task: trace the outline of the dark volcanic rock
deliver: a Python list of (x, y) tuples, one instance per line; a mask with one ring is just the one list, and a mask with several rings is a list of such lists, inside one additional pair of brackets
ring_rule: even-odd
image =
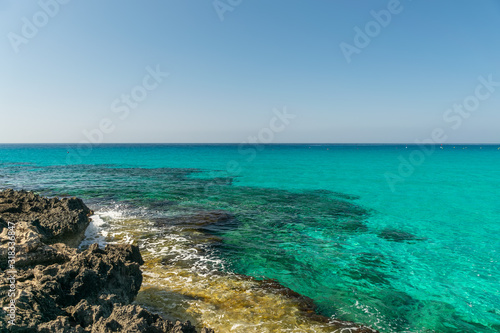
[(48, 199), (35, 194), (33, 192), (7, 190), (0, 192), (0, 214), (5, 221), (16, 223), (22, 221), (34, 226), (37, 228), (43, 242), (47, 244), (62, 242), (74, 247), (83, 239), (85, 230), (90, 222), (89, 217), (93, 212), (85, 205), (81, 199), (75, 198), (63, 198), (65, 199), (54, 198)]
[[(135, 305), (128, 305), (114, 308), (112, 313), (106, 318), (101, 317), (93, 327), (96, 332), (116, 331), (119, 330), (122, 332), (144, 332), (149, 333), (172, 332), (196, 333), (197, 332), (194, 326), (188, 321), (184, 323), (177, 321), (175, 324), (169, 321), (163, 320), (160, 316), (153, 314), (139, 306)], [(214, 330), (202, 329), (201, 333), (213, 333)]]
[[(27, 266), (33, 266), (39, 264), (44, 264), (61, 263), (67, 261), (76, 253), (76, 249), (70, 247), (62, 243), (48, 245), (42, 242), (42, 238), (36, 227), (26, 222), (19, 222), (15, 224), (16, 256), (16, 261), (15, 265), (17, 269)], [(3, 226), (0, 236), (0, 268), (5, 270), (7, 263), (8, 249), (8, 245), (11, 240), (9, 233), (9, 229)]]
[[(71, 317), (78, 326), (85, 328), (82, 332), (86, 332), (90, 330), (90, 332), (139, 332), (156, 333), (173, 332), (196, 333), (195, 327), (189, 322), (182, 323), (178, 320), (175, 324), (167, 320), (165, 320), (157, 314), (153, 314), (138, 305), (121, 305), (113, 304), (108, 301), (101, 301), (99, 305), (90, 305), (86, 300), (82, 300), (77, 306), (70, 308), (69, 312)], [(200, 332), (213, 333), (214, 331), (210, 329), (203, 328)], [(57, 327), (60, 317), (57, 320), (50, 322)]]
[(49, 199), (41, 197), (31, 192), (7, 190), (0, 192), (0, 268), (5, 269), (7, 264), (8, 245), (12, 238), (9, 232), (8, 226), (15, 226), (16, 256), (16, 269), (39, 264), (46, 264), (61, 263), (67, 261), (76, 253), (76, 249), (69, 246), (75, 246), (83, 239), (86, 228), (90, 221), (89, 216), (93, 212), (79, 199), (61, 199), (55, 198)]
[[(81, 300), (86, 300), (88, 304), (106, 306), (112, 308), (114, 304), (128, 304), (136, 297), (142, 282), (142, 274), (139, 267), (143, 262), (138, 252), (138, 248), (130, 245), (122, 246), (109, 246), (102, 251), (95, 243), (87, 250), (74, 256), (67, 262), (63, 264), (55, 264), (47, 266), (39, 265), (18, 277), (17, 288), (20, 292), (16, 296), (16, 323), (20, 332), (34, 330), (42, 323), (54, 320), (61, 316), (68, 316), (67, 308), (78, 305)], [(8, 284), (2, 283), (0, 287), (0, 296), (7, 298)]]
[[(138, 246), (128, 245), (108, 245), (101, 250), (96, 243), (81, 253), (67, 244), (76, 244), (82, 237), (89, 222), (88, 216), (92, 213), (80, 199), (46, 199), (30, 192), (6, 190), (0, 193), (0, 332), (55, 332), (94, 333), (109, 332), (196, 333), (195, 328), (189, 323), (173, 323), (137, 305), (129, 305), (136, 297), (142, 282), (142, 273), (139, 266), (144, 264)], [(16, 292), (11, 296), (11, 286), (8, 279), (11, 273), (10, 269), (5, 271), (12, 234), (9, 222), (15, 223), (16, 269)], [(15, 325), (9, 325), (6, 311), (12, 299), (15, 300), (16, 316), (14, 321)], [(200, 332), (213, 333), (213, 331), (205, 328)], [(67, 243), (54, 243), (61, 240)]]

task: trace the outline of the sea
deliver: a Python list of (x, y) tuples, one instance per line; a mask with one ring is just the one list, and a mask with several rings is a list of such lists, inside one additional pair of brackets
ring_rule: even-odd
[(191, 144), (105, 144), (99, 145), (18, 144), (0, 146), (0, 189), (12, 188), (30, 190), (45, 196), (79, 196), (94, 212), (82, 249), (92, 244), (128, 243), (139, 245), (146, 263), (143, 267), (144, 282), (135, 302), (170, 319), (189, 320), (199, 327), (208, 326), (220, 332), (356, 332), (356, 328), (338, 328), (336, 321), (348, 321), (371, 327), (381, 332), (500, 332), (500, 145), (447, 145), (425, 146), (398, 144), (377, 145), (289, 144), (283, 145)]

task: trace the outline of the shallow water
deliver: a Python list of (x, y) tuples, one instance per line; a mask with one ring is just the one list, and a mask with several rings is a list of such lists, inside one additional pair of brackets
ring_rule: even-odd
[[(47, 195), (76, 195), (82, 197), (96, 212), (94, 219), (95, 229), (89, 229), (87, 242), (132, 242), (140, 245), (145, 258), (144, 284), (136, 302), (165, 313), (224, 331), (287, 332), (333, 332), (335, 327), (314, 316), (304, 299), (285, 296), (291, 292), (265, 280), (273, 279), (294, 291), (311, 298), (317, 306), (316, 312), (327, 317), (358, 322), (386, 332), (497, 332), (500, 327), (500, 266), (498, 262), (500, 221), (500, 206), (497, 199), (500, 191), (500, 151), (494, 146), (447, 146), (437, 149), (392, 191), (384, 176), (386, 172), (397, 173), (400, 156), (406, 157), (418, 147), (390, 146), (267, 146), (251, 162), (233, 146), (185, 146), (136, 145), (96, 147), (84, 161), (85, 165), (67, 165), (67, 146), (0, 146), (0, 186), (32, 189)], [(228, 218), (206, 224), (199, 215), (221, 210), (231, 213)], [(240, 169), (227, 173), (228, 161), (235, 161)]]

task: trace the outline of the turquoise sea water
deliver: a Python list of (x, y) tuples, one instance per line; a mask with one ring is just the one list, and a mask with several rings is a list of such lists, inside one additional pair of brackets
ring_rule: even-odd
[[(260, 279), (274, 279), (284, 286), (313, 299), (319, 313), (328, 317), (365, 324), (384, 332), (500, 332), (500, 146), (482, 145), (432, 147), (430, 154), (425, 154), (422, 147), (399, 145), (279, 145), (239, 147), (235, 145), (103, 145), (78, 152), (77, 147), (62, 145), (0, 145), (0, 188), (20, 188), (34, 190), (46, 195), (74, 195), (82, 197), (97, 212), (112, 212), (133, 216), (162, 228), (173, 227), (173, 217), (209, 210), (226, 210), (235, 217), (228, 222), (204, 226), (202, 232), (217, 240), (203, 247), (220, 271), (247, 275)], [(103, 231), (113, 231), (113, 214), (103, 214)], [(149, 240), (142, 234), (136, 241), (147, 249)], [(192, 257), (185, 265), (200, 265)]]

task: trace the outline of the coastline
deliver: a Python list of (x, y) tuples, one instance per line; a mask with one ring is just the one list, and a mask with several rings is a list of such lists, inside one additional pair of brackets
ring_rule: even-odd
[[(142, 283), (142, 273), (140, 267), (144, 262), (137, 246), (122, 244), (107, 245), (103, 250), (94, 244), (82, 252), (73, 247), (83, 239), (92, 212), (79, 198), (44, 198), (31, 192), (6, 190), (0, 193), (0, 292), (2, 306), (0, 310), (0, 331), (23, 332), (174, 332), (193, 333), (198, 332), (190, 322), (171, 322), (133, 303)], [(202, 328), (199, 333), (213, 333), (212, 329)]]
[[(109, 244), (102, 250), (95, 244), (82, 251), (75, 249), (83, 239), (93, 213), (79, 198), (44, 198), (31, 192), (6, 190), (0, 192), (0, 224), (2, 228), (0, 253), (2, 282), (0, 289), (3, 308), (13, 299), (16, 305), (15, 326), (10, 326), (13, 332), (32, 332), (36, 326), (37, 332), (98, 332), (108, 329), (121, 332), (131, 332), (135, 329), (146, 332), (197, 332), (191, 322), (170, 321), (162, 318), (170, 314), (155, 314), (134, 302), (143, 283), (143, 273), (149, 272), (137, 245)], [(251, 277), (241, 275), (236, 278), (244, 283), (254, 284), (255, 288), (267, 290), (295, 304), (300, 311), (299, 315), (320, 325), (330, 332), (378, 332), (373, 329), (349, 322), (335, 321), (316, 313), (314, 302), (273, 280), (257, 280)], [(7, 221), (15, 223), (16, 263), (16, 297), (9, 298), (9, 284), (4, 282), (8, 269), (3, 263), (7, 263), (9, 230)], [(199, 216), (205, 225), (229, 218), (222, 213), (218, 215)], [(213, 333), (211, 329), (200, 327), (198, 331), (202, 333)], [(9, 316), (2, 308), (2, 317)]]

